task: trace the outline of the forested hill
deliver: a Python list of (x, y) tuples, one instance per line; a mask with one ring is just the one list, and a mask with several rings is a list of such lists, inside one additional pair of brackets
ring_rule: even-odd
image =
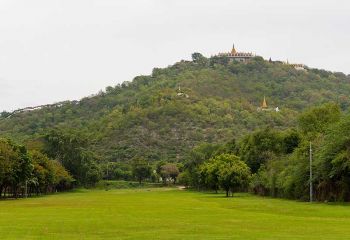
[[(350, 77), (343, 74), (314, 69), (304, 71), (296, 70), (292, 66), (278, 62), (270, 62), (257, 57), (247, 63), (229, 62), (223, 57), (205, 58), (199, 54), (193, 54), (193, 61), (182, 61), (163, 69), (155, 68), (151, 76), (138, 76), (131, 82), (125, 82), (114, 87), (107, 87), (105, 91), (77, 102), (67, 102), (58, 106), (51, 105), (38, 110), (29, 111), (15, 114), (9, 117), (7, 113), (3, 113), (0, 119), (0, 135), (25, 143), (30, 147), (37, 146), (37, 140), (51, 128), (72, 129), (86, 135), (91, 142), (91, 149), (103, 159), (111, 161), (126, 161), (139, 154), (151, 160), (183, 161), (191, 147), (203, 142), (222, 142), (237, 138), (254, 129), (266, 127), (286, 128), (294, 125), (299, 112), (305, 108), (327, 102), (336, 102), (346, 111), (350, 103)], [(269, 107), (279, 107), (280, 112), (270, 111), (257, 111), (265, 95)]]

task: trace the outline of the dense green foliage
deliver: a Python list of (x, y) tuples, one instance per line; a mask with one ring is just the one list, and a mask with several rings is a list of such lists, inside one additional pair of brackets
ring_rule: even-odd
[(260, 195), (266, 195), (304, 200), (309, 200), (310, 174), (310, 144), (312, 144), (314, 161), (312, 165), (313, 173), (312, 180), (314, 200), (321, 201), (350, 201), (350, 153), (349, 149), (350, 139), (350, 115), (341, 112), (339, 107), (335, 104), (326, 104), (316, 107), (310, 108), (300, 114), (297, 127), (281, 130), (274, 128), (265, 128), (257, 130), (243, 137), (236, 143), (232, 141), (225, 144), (202, 144), (192, 149), (180, 179), (183, 184), (201, 189), (212, 189), (217, 191), (220, 187), (227, 190), (221, 181), (229, 176), (229, 167), (224, 166), (225, 171), (220, 171), (219, 159), (223, 156), (232, 156), (237, 155), (237, 160), (241, 159), (252, 171), (252, 176), (245, 177), (246, 181), (250, 177), (250, 191)]
[(214, 157), (200, 166), (201, 177), (200, 178), (206, 187), (213, 188), (217, 192), (220, 187), (225, 190), (227, 197), (237, 191), (242, 191), (249, 183), (250, 174), (250, 170), (248, 166), (235, 155), (225, 154), (221, 154)]
[(80, 185), (90, 186), (93, 185), (101, 179), (101, 172), (100, 168), (97, 163), (96, 159), (93, 153), (87, 150), (88, 143), (88, 139), (83, 136), (77, 132), (65, 132), (53, 130), (45, 135), (44, 140), (44, 151), (48, 156), (53, 158), (59, 160), (63, 165), (73, 176), (77, 180), (77, 184)]
[(141, 158), (137, 158), (133, 160), (132, 167), (132, 171), (134, 176), (139, 182), (139, 184), (141, 184), (143, 180), (148, 178), (151, 176), (152, 172), (151, 166), (149, 164), (145, 159)]
[(271, 128), (266, 128), (257, 131), (251, 134), (245, 136), (240, 142), (239, 149), (239, 153), (242, 158), (251, 168), (253, 172), (256, 172), (259, 168), (261, 164), (265, 164), (268, 159), (272, 158), (277, 155), (287, 153), (291, 153), (298, 145), (300, 141), (300, 134), (293, 129), (283, 132), (279, 132)]
[(132, 189), (151, 188), (157, 188), (164, 187), (166, 186), (162, 183), (146, 182), (142, 182), (141, 184), (137, 181), (114, 180), (101, 180), (95, 185), (94, 189), (104, 190), (123, 189)]
[(18, 201), (0, 201), (0, 234), (2, 240), (13, 239), (48, 239), (52, 240), (77, 239), (95, 240), (118, 239), (136, 240), (141, 239), (194, 240), (192, 239), (211, 240), (215, 239), (230, 240), (240, 239), (251, 240), (285, 239), (302, 240), (318, 240), (322, 239), (345, 240), (350, 239), (350, 205), (321, 204), (313, 204), (291, 201), (258, 197), (246, 194), (236, 194), (237, 197), (228, 199), (218, 195), (172, 189), (152, 189), (109, 190), (78, 190), (74, 192), (58, 194), (39, 198), (34, 198)]
[[(87, 150), (92, 151), (97, 157), (105, 162), (126, 162), (137, 156), (143, 156), (146, 160), (155, 161), (181, 162), (187, 159), (190, 150), (202, 142), (219, 143), (239, 138), (252, 130), (261, 129), (267, 127), (281, 129), (296, 125), (297, 114), (308, 106), (332, 101), (338, 103), (344, 111), (349, 106), (350, 78), (342, 73), (335, 73), (314, 69), (303, 71), (297, 71), (292, 66), (276, 62), (263, 61), (259, 56), (246, 64), (233, 62), (229, 63), (224, 58), (214, 57), (208, 59), (197, 53), (193, 55), (193, 61), (182, 61), (164, 69), (155, 68), (151, 76), (140, 76), (131, 81), (109, 88), (95, 96), (85, 98), (78, 102), (66, 102), (58, 107), (45, 107), (40, 110), (18, 113), (10, 117), (4, 113), (0, 120), (0, 135), (10, 137), (25, 144), (30, 148), (37, 147), (35, 139), (40, 138), (53, 128), (74, 129), (87, 137), (90, 143)], [(278, 106), (281, 110), (278, 114), (274, 111), (258, 112), (257, 108), (265, 95), (269, 106), (274, 107)]]
[[(194, 52), (192, 61), (183, 61), (163, 69), (155, 68), (150, 76), (140, 76), (131, 81), (112, 87), (107, 87), (105, 92), (73, 102), (66, 102), (56, 106), (50, 105), (38, 110), (14, 114), (2, 113), (0, 120), (0, 134), (16, 139), (31, 149), (43, 151), (51, 158), (58, 159), (81, 185), (93, 185), (101, 179), (137, 180), (170, 183), (181, 183), (192, 187), (232, 190), (232, 186), (242, 184), (227, 177), (237, 174), (234, 170), (243, 169), (240, 164), (211, 172), (211, 162), (221, 154), (235, 155), (249, 167), (252, 174), (250, 190), (259, 194), (308, 200), (308, 174), (309, 142), (313, 141), (315, 157), (313, 183), (317, 200), (350, 200), (349, 161), (347, 130), (349, 116), (344, 114), (350, 105), (350, 77), (343, 74), (314, 69), (299, 71), (287, 64), (265, 61), (259, 56), (246, 63), (230, 62), (224, 57), (207, 58)], [(257, 111), (265, 95), (271, 111)], [(272, 111), (278, 105), (280, 112)], [(230, 182), (229, 187), (223, 182)]]
[[(305, 200), (309, 200), (309, 187), (310, 183), (309, 174), (310, 143), (312, 143), (314, 161), (312, 166), (314, 175), (313, 173), (312, 183), (314, 187), (314, 195), (316, 200), (323, 201), (350, 201), (349, 155), (348, 149), (350, 129), (350, 115), (341, 115), (340, 110), (336, 105), (327, 104), (322, 106), (313, 108), (303, 113), (299, 118), (299, 134), (292, 129), (289, 133), (273, 130), (267, 131), (259, 131), (247, 136), (250, 138), (256, 138), (260, 141), (250, 143), (250, 147), (246, 149), (246, 142), (242, 141), (244, 156), (248, 156), (247, 161), (248, 165), (252, 164), (248, 158), (259, 159), (256, 155), (255, 149), (261, 147), (264, 139), (271, 139), (271, 131), (274, 131), (274, 142), (273, 146), (284, 146), (287, 138), (290, 146), (288, 151), (283, 151), (264, 145), (264, 149), (270, 154), (265, 154), (264, 161), (260, 162), (258, 166), (251, 165), (255, 167), (259, 167), (257, 172), (253, 175), (253, 179), (251, 183), (252, 190), (258, 194), (284, 197)], [(260, 151), (261, 155), (265, 151)]]
[(50, 159), (45, 155), (37, 151), (27, 152), (27, 150), (24, 146), (20, 146), (6, 139), (0, 139), (0, 199), (2, 196), (7, 197), (11, 196), (14, 197), (37, 194), (60, 191), (70, 189), (73, 179), (71, 176), (59, 162)]

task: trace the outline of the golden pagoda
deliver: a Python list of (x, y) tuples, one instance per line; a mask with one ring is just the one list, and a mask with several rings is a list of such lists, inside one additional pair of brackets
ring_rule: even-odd
[(265, 96), (264, 97), (262, 104), (262, 108), (264, 109), (268, 108)]
[(273, 111), (276, 112), (280, 112), (280, 108), (278, 106), (276, 107), (268, 107), (266, 99), (266, 97), (264, 96), (261, 106), (257, 108), (257, 111), (260, 112), (260, 111), (265, 112), (269, 112)]
[(234, 43), (231, 51), (231, 55), (235, 55), (237, 52), (235, 49), (234, 45)]

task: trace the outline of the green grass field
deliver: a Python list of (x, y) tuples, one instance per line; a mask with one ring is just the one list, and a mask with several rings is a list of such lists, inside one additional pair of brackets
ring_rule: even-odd
[(16, 200), (6, 200), (0, 201), (0, 239), (309, 239), (350, 239), (350, 205), (313, 204), (284, 200), (257, 197), (246, 194), (238, 194), (233, 198), (226, 198), (221, 195), (194, 192), (165, 188), (152, 188), (154, 189), (98, 190), (84, 190), (35, 198)]

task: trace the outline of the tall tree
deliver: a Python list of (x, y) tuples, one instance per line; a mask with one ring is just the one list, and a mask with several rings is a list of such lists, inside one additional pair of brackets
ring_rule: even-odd
[(226, 191), (226, 196), (228, 197), (230, 192), (233, 197), (233, 193), (244, 188), (248, 186), (250, 177), (250, 170), (248, 166), (236, 156), (227, 154), (222, 154), (217, 157), (218, 161), (222, 161), (219, 167), (219, 178), (218, 176), (220, 186)]
[(52, 130), (45, 137), (45, 151), (50, 158), (56, 159), (69, 171), (78, 182), (78, 184), (88, 185), (92, 185), (96, 183), (101, 177), (100, 169), (95, 164), (96, 160), (94, 154), (87, 149), (88, 144), (88, 140), (81, 133), (64, 131)]
[(143, 180), (151, 176), (151, 167), (147, 161), (143, 158), (136, 158), (133, 160), (132, 167), (132, 171), (134, 176), (139, 182), (141, 184)]
[(237, 156), (229, 154), (221, 154), (214, 157), (207, 162), (202, 165), (201, 168), (202, 180), (206, 186), (213, 189), (217, 191), (219, 187), (223, 188), (226, 192), (227, 197), (234, 192), (242, 189), (248, 186), (249, 181), (250, 177), (250, 170), (248, 166), (242, 161)]
[(340, 107), (336, 104), (332, 103), (328, 103), (323, 105), (311, 108), (304, 112), (299, 116), (298, 123), (300, 128), (304, 134), (311, 134), (310, 138), (314, 137), (316, 133), (324, 133), (330, 124), (334, 124), (340, 120), (341, 112)]
[(280, 134), (276, 131), (269, 128), (264, 128), (266, 129), (259, 130), (253, 133), (246, 136), (241, 140), (240, 145), (239, 153), (243, 161), (246, 162), (251, 169), (253, 173), (256, 173), (260, 167), (261, 164), (265, 164), (269, 158), (273, 155), (281, 153), (283, 149), (283, 143)]

